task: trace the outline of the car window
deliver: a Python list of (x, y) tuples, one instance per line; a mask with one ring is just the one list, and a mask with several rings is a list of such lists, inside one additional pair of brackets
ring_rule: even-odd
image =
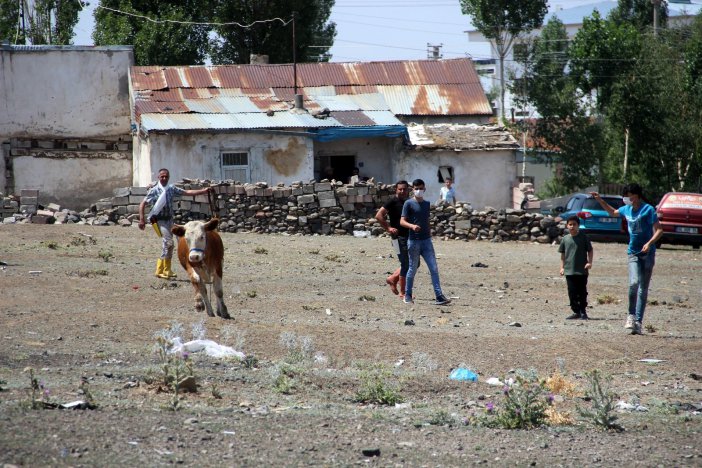
[(568, 202), (565, 208), (565, 211), (571, 211), (573, 208), (573, 206), (577, 200), (577, 198), (571, 198)]
[[(584, 201), (583, 209), (594, 210), (602, 210), (602, 208), (598, 201), (593, 198), (589, 198)], [(615, 209), (621, 208), (624, 204), (622, 198), (608, 197), (602, 197), (602, 199)]]
[(672, 208), (693, 209), (702, 210), (702, 194), (670, 194), (662, 204), (662, 208)]

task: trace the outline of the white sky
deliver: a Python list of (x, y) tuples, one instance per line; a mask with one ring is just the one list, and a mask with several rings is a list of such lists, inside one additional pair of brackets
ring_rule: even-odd
[[(337, 0), (330, 19), (337, 24), (337, 35), (331, 51), (333, 61), (360, 61), (411, 60), (427, 58), (427, 43), (443, 45), (441, 49), (444, 58), (457, 58), (469, 55), (476, 59), (489, 57), (489, 45), (482, 43), (469, 43), (465, 31), (471, 28), (469, 18), (462, 14), (458, 0)], [(99, 0), (92, 0), (90, 5), (81, 13), (74, 40), (74, 45), (92, 45), (91, 34), (94, 26), (93, 11)], [(566, 8), (590, 3), (594, 0), (555, 0), (548, 3), (551, 8)]]

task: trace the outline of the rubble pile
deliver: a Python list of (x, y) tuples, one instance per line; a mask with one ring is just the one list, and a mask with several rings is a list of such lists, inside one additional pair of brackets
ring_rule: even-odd
[[(210, 218), (212, 214), (211, 203), (220, 221), (220, 231), (233, 233), (238, 232), (338, 235), (352, 235), (360, 231), (374, 236), (385, 235), (384, 230), (374, 217), (376, 212), (394, 193), (394, 186), (369, 182), (346, 184), (334, 181), (295, 182), (289, 186), (282, 184), (271, 186), (263, 182), (252, 184), (190, 180), (185, 179), (176, 185), (185, 189), (197, 189), (210, 186), (216, 189), (211, 201), (207, 195), (192, 197), (186, 196), (177, 201), (175, 218), (177, 223)], [(432, 207), (431, 224), (435, 235), (445, 239), (507, 241), (532, 241), (547, 243), (560, 239), (564, 229), (552, 218), (519, 210), (489, 208), (474, 211), (469, 203), (459, 202), (454, 206), (443, 204)], [(46, 208), (39, 206), (32, 212), (26, 209), (3, 219), (7, 222), (72, 223), (99, 225), (117, 225), (129, 226), (138, 221), (139, 206), (149, 188), (143, 187), (128, 187), (115, 189), (113, 197), (100, 200), (86, 210), (79, 213), (51, 204)]]

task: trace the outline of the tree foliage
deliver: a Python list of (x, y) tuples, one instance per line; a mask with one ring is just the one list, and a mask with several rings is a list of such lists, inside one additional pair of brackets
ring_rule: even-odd
[[(185, 22), (206, 22), (210, 19), (213, 5), (209, 0), (101, 0), (100, 5), (107, 8), (98, 8), (95, 12), (95, 27), (93, 38), (95, 45), (133, 45), (136, 65), (191, 65), (204, 63), (208, 50), (208, 41), (209, 25), (181, 24)], [(119, 13), (111, 10), (119, 10), (133, 15)], [(155, 21), (144, 20), (143, 16), (147, 17)]]
[(501, 91), (500, 100), (502, 116), (504, 117), (504, 100), (505, 90), (504, 67), (504, 58), (510, 51), (516, 37), (523, 33), (527, 33), (542, 26), (547, 10), (547, 0), (460, 0), (461, 7), (463, 14), (471, 16), (473, 26), (492, 42), (500, 60), (500, 75)]
[[(243, 0), (234, 2), (221, 0), (215, 8), (216, 22), (223, 23), (234, 21), (247, 24), (271, 18), (280, 18), (287, 22), (295, 15), (295, 46), (296, 60), (301, 62), (322, 60), (328, 60), (327, 52), (333, 43), (336, 32), (335, 22), (328, 22), (335, 0)], [(270, 63), (293, 63), (293, 53), (292, 22), (284, 27), (282, 21), (276, 21), (256, 24), (249, 28), (242, 28), (234, 25), (216, 27), (218, 38), (212, 43), (212, 57), (214, 63), (248, 63), (251, 54), (268, 55)]]
[[(95, 10), (96, 26), (93, 36), (96, 45), (127, 44), (134, 45), (135, 61), (138, 65), (185, 65), (202, 64), (209, 56), (215, 64), (248, 63), (251, 54), (267, 54), (271, 63), (288, 63), (293, 61), (293, 47), (292, 14), (296, 11), (295, 24), (296, 60), (301, 61), (317, 60), (320, 55), (328, 61), (326, 53), (332, 45), (336, 33), (335, 24), (328, 22), (334, 0), (111, 0), (101, 0), (101, 6), (128, 13), (124, 14), (103, 8)], [(217, 25), (213, 23), (236, 23), (240, 24)], [(186, 24), (182, 23), (210, 23), (206, 24)], [(267, 21), (276, 18), (280, 20)]]
[[(0, 0), (0, 39), (5, 39), (14, 44), (24, 44), (28, 42), (34, 45), (67, 45), (71, 44), (80, 11), (88, 4), (80, 0), (36, 0), (32, 2), (25, 0)], [(22, 10), (24, 14), (24, 27), (23, 29), (21, 14)]]
[(592, 183), (638, 181), (654, 196), (673, 190), (700, 190), (702, 168), (702, 18), (696, 18), (693, 24), (679, 29), (665, 29), (656, 37), (650, 29), (635, 27), (631, 21), (622, 21), (621, 8), (636, 2), (620, 0), (620, 8), (605, 20), (596, 13), (586, 19), (570, 45), (563, 41), (566, 29), (556, 20), (550, 21), (529, 52), (529, 65), (525, 77), (529, 82), (526, 101), (536, 107), (541, 117), (533, 126), (534, 138), (550, 160), (561, 163), (562, 170), (555, 185), (567, 191), (584, 188)]

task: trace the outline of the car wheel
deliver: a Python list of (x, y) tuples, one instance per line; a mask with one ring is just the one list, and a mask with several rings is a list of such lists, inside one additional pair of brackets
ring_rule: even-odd
[(700, 248), (700, 244), (693, 244), (692, 247), (695, 250), (699, 250)]

